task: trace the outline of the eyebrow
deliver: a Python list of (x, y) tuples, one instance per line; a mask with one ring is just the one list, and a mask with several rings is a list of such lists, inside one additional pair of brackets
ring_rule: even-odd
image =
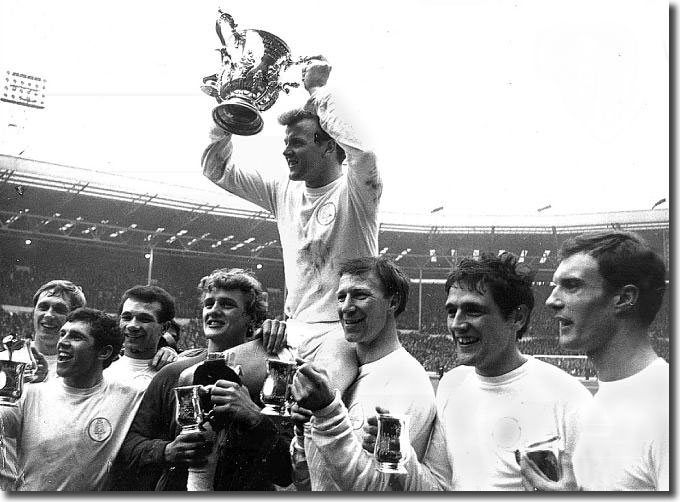
[(457, 304), (450, 302), (445, 303), (445, 309), (454, 308), (463, 308), (470, 309), (468, 308), (487, 309), (484, 305), (478, 302), (467, 301)]

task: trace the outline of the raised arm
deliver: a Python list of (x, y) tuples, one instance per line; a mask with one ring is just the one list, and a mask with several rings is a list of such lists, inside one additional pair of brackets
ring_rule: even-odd
[(379, 199), (382, 189), (382, 182), (378, 169), (375, 154), (360, 136), (359, 129), (350, 117), (347, 109), (330, 87), (326, 85), (331, 71), (331, 66), (322, 55), (312, 59), (307, 67), (303, 71), (303, 79), (305, 87), (311, 95), (304, 108), (317, 113), (322, 128), (342, 147), (346, 154), (348, 167), (348, 179), (363, 191), (376, 192)]
[(231, 135), (216, 126), (212, 126), (209, 135), (211, 143), (203, 153), (201, 162), (204, 176), (217, 185), (231, 193), (275, 214), (276, 181), (264, 178), (262, 174), (256, 170), (244, 170), (237, 167), (233, 159), (233, 144)]

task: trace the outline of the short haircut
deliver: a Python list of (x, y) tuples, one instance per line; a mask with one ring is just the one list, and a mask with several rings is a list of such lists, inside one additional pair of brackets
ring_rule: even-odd
[(214, 270), (208, 275), (204, 277), (199, 281), (198, 288), (200, 294), (199, 298), (202, 303), (207, 293), (211, 292), (218, 289), (229, 290), (241, 290), (246, 296), (245, 313), (250, 316), (252, 320), (249, 329), (248, 336), (252, 336), (253, 332), (261, 326), (262, 322), (266, 319), (268, 307), (267, 294), (260, 282), (250, 270), (238, 268), (224, 268)]
[(122, 312), (123, 306), (126, 300), (130, 298), (146, 303), (159, 302), (161, 306), (158, 316), (158, 322), (163, 323), (172, 320), (175, 316), (175, 300), (167, 291), (160, 287), (152, 285), (137, 285), (124, 292), (121, 299), (118, 310), (119, 316)]
[(585, 233), (569, 239), (562, 244), (558, 254), (561, 260), (581, 252), (591, 256), (597, 261), (600, 274), (604, 280), (606, 289), (610, 293), (628, 284), (635, 285), (639, 290), (639, 296), (635, 311), (640, 321), (646, 326), (650, 325), (661, 307), (666, 287), (665, 279), (666, 271), (663, 259), (654, 251), (644, 239), (635, 233), (623, 231), (601, 231)]
[(478, 259), (464, 258), (448, 275), (445, 285), (445, 289), (447, 296), (451, 287), (455, 285), (483, 295), (488, 290), (505, 319), (520, 305), (525, 305), (528, 309), (526, 322), (518, 331), (516, 337), (519, 341), (528, 328), (534, 304), (534, 297), (532, 289), (533, 271), (527, 266), (518, 262), (517, 256), (507, 251), (497, 256), (489, 253), (483, 253)]
[(95, 339), (95, 348), (100, 349), (111, 345), (112, 349), (111, 355), (102, 363), (105, 370), (112, 362), (118, 358), (123, 342), (124, 337), (115, 320), (102, 311), (85, 307), (73, 310), (67, 317), (65, 322), (84, 322), (90, 326), (90, 335)]
[(384, 293), (386, 297), (396, 295), (398, 298), (398, 305), (394, 315), (395, 318), (405, 310), (409, 295), (410, 281), (408, 276), (393, 262), (388, 258), (384, 256), (376, 257), (362, 257), (343, 261), (340, 265), (338, 274), (341, 278), (344, 275), (363, 276), (373, 272), (380, 282)]
[(42, 285), (33, 296), (33, 306), (36, 307), (38, 299), (42, 293), (47, 291), (49, 296), (64, 296), (69, 302), (70, 306), (70, 310), (72, 310), (86, 306), (86, 299), (81, 287), (74, 284), (73, 282), (65, 280), (52, 280)]
[(344, 149), (322, 128), (317, 114), (302, 108), (298, 108), (296, 109), (290, 110), (280, 115), (278, 119), (279, 124), (287, 127), (295, 125), (303, 120), (308, 119), (315, 121), (317, 126), (317, 131), (314, 135), (314, 141), (318, 144), (323, 141), (331, 140), (335, 142), (336, 148), (336, 158), (339, 164), (342, 164), (346, 156)]

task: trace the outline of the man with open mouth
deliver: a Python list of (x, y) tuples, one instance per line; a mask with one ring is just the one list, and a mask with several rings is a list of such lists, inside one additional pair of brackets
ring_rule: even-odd
[(105, 486), (111, 465), (120, 447), (141, 399), (143, 393), (122, 382), (111, 381), (104, 378), (103, 371), (116, 358), (122, 343), (122, 337), (115, 321), (104, 312), (87, 308), (80, 308), (69, 313), (60, 329), (56, 350), (56, 370), (58, 377), (42, 383), (27, 386), (16, 407), (2, 407), (0, 411), (6, 436), (18, 438), (18, 480), (11, 490), (26, 491), (99, 491)]
[(559, 482), (547, 481), (525, 458), (523, 469), (528, 484), (542, 490), (580, 489), (602, 491), (669, 491), (669, 441), (669, 365), (653, 350), (648, 330), (662, 304), (666, 286), (666, 269), (663, 259), (637, 234), (620, 231), (604, 231), (583, 234), (564, 242), (559, 253), (561, 261), (553, 277), (554, 289), (545, 304), (554, 311), (559, 325), (559, 343), (564, 349), (584, 351), (598, 372), (599, 390), (583, 415), (582, 431), (573, 456), (573, 474), (571, 465), (561, 466), (570, 475)]

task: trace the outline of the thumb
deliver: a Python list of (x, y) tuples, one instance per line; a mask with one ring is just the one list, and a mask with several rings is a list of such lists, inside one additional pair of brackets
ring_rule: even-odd
[(390, 412), (387, 408), (376, 406), (375, 408), (377, 413), (380, 414), (389, 414)]

